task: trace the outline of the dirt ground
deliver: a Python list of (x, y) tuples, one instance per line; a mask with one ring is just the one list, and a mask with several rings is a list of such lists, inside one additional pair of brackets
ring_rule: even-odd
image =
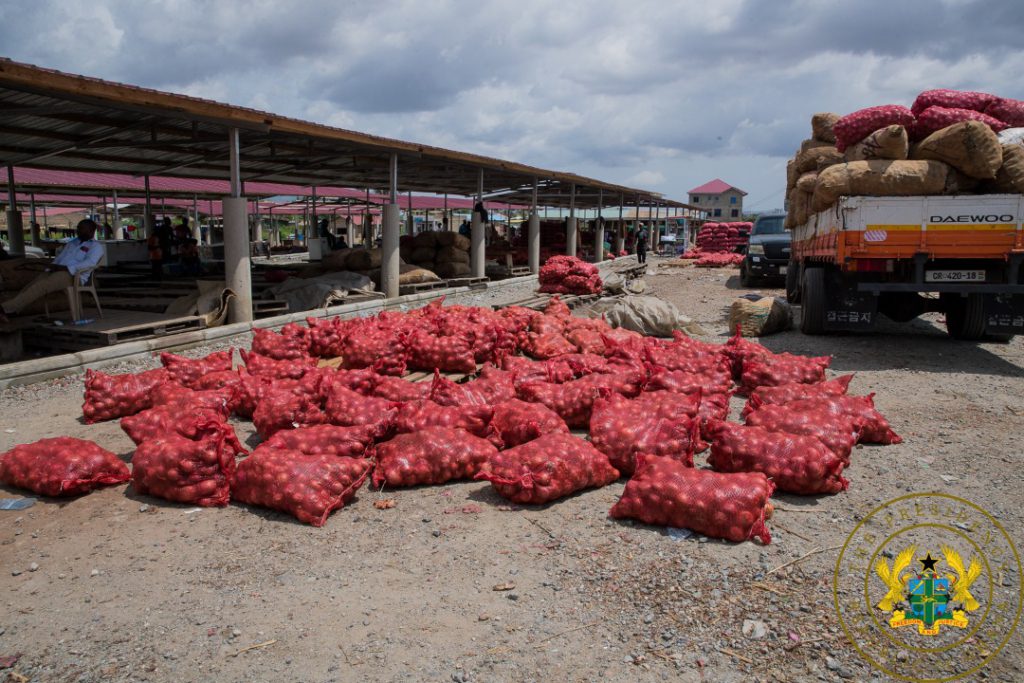
[[(769, 546), (670, 536), (665, 529), (608, 519), (607, 512), (624, 490), (621, 482), (538, 508), (511, 507), (480, 482), (386, 492), (398, 504), (392, 509), (375, 509), (376, 492), (368, 488), (318, 530), (279, 513), (239, 505), (203, 510), (140, 496), (124, 485), (66, 501), (42, 500), (23, 512), (0, 511), (0, 656), (21, 655), (12, 668), (0, 669), (0, 680), (23, 681), (595, 681), (776, 681), (889, 680), (869, 667), (846, 641), (832, 606), (831, 578), (840, 545), (866, 511), (905, 492), (947, 491), (984, 505), (1023, 547), (1024, 491), (1021, 442), (1024, 435), (1024, 342), (981, 344), (950, 341), (934, 317), (863, 336), (805, 337), (794, 331), (763, 339), (772, 350), (834, 356), (831, 374), (855, 372), (851, 393), (875, 392), (877, 404), (906, 442), (897, 446), (857, 448), (849, 471), (850, 490), (839, 495), (804, 498), (780, 495)], [(115, 422), (89, 426), (80, 423), (81, 379), (66, 379), (5, 391), (0, 398), (0, 449), (50, 436), (68, 435), (92, 439), (128, 459), (134, 447)], [(666, 268), (646, 278), (649, 288), (724, 340), (727, 306), (738, 290), (737, 272)], [(1020, 630), (981, 676), (1000, 681), (1024, 681)], [(243, 440), (253, 435), (250, 423), (237, 424)], [(23, 495), (0, 487), (3, 497)]]

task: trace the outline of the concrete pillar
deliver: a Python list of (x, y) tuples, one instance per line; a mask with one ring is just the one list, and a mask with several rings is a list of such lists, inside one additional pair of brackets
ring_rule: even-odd
[(347, 216), (345, 220), (346, 243), (348, 246), (350, 248), (354, 246), (354, 227), (353, 222), (351, 216)]
[(6, 213), (9, 248), (8, 253), (12, 255), (23, 256), (25, 252), (22, 215), (19, 210), (9, 208)]
[(536, 211), (532, 211), (528, 220), (528, 262), (531, 274), (536, 274), (539, 272), (540, 262), (540, 220), (539, 215)]
[(577, 218), (574, 216), (569, 216), (566, 221), (566, 254), (570, 256), (577, 256)]
[(400, 211), (397, 203), (392, 202), (383, 206), (383, 228), (381, 254), (381, 290), (387, 298), (394, 298), (399, 295), (400, 257), (399, 249)]
[(620, 195), (619, 212), (618, 221), (616, 225), (616, 229), (615, 244), (614, 248), (616, 256), (624, 249), (624, 241), (625, 229), (623, 219), (623, 206), (624, 200)]
[(595, 221), (595, 252), (594, 263), (601, 263), (604, 259), (604, 246), (605, 228), (603, 219), (599, 216)]
[(471, 234), (470, 266), (472, 277), (480, 277), (484, 276), (485, 270), (485, 226), (478, 211), (472, 211)]
[(251, 289), (251, 275), (249, 233), (247, 210), (247, 200), (243, 197), (223, 197), (225, 279), (226, 284), (236, 295), (231, 301), (229, 306), (229, 323), (249, 322), (253, 320)]

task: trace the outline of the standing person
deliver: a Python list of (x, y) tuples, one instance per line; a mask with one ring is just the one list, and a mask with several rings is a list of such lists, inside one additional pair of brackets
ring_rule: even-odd
[(95, 267), (104, 256), (104, 246), (94, 238), (99, 225), (93, 219), (84, 219), (77, 224), (77, 237), (66, 244), (64, 248), (52, 263), (46, 264), (43, 271), (24, 287), (14, 297), (0, 305), (0, 323), (8, 323), (8, 314), (16, 314), (29, 304), (50, 293), (60, 291), (72, 285), (76, 276), (80, 278), (81, 284), (87, 284), (90, 274), (76, 275), (82, 270)]
[(638, 263), (645, 264), (646, 260), (648, 245), (648, 234), (646, 228), (642, 222), (638, 227), (636, 235), (636, 252)]
[(158, 281), (162, 280), (164, 258), (169, 255), (169, 248), (170, 234), (164, 235), (165, 229), (163, 220), (154, 223), (153, 231), (147, 237), (147, 242), (148, 256), (151, 267), (151, 274), (154, 280)]

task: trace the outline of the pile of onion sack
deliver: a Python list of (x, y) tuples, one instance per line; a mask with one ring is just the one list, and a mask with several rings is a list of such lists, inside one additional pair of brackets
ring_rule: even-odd
[[(487, 481), (499, 495), (519, 505), (539, 505), (626, 478), (625, 490), (610, 516), (687, 529), (735, 542), (756, 539), (768, 544), (772, 494), (829, 495), (845, 491), (855, 444), (900, 442), (869, 396), (849, 395), (850, 376), (829, 378), (829, 360), (774, 352), (738, 336), (723, 344), (710, 344), (682, 335), (662, 340), (611, 327), (601, 319), (577, 318), (555, 297), (543, 312), (513, 306), (499, 310), (434, 304), (407, 313), (385, 312), (369, 318), (309, 320), (307, 326), (288, 324), (278, 331), (259, 330), (236, 368), (232, 350), (196, 359), (161, 353), (162, 368), (134, 374), (85, 373), (85, 422), (117, 420), (136, 446), (130, 468), (99, 444), (72, 438), (45, 439), (16, 447), (0, 456), (0, 482), (47, 496), (78, 496), (99, 487), (128, 482), (136, 493), (192, 505), (221, 506), (236, 503), (277, 510), (318, 527), (336, 510), (350, 503), (368, 480), (378, 491), (470, 480)], [(249, 454), (232, 427), (239, 420), (251, 421), (262, 442)], [(731, 395), (747, 396), (742, 425), (728, 420)]]
[(548, 259), (540, 269), (538, 277), (540, 284), (539, 292), (545, 293), (581, 295), (592, 294), (600, 294), (603, 288), (603, 283), (599, 275), (597, 266), (573, 256), (563, 255), (557, 255)]
[(696, 246), (698, 250), (707, 253), (733, 253), (740, 247), (746, 246), (749, 241), (749, 235), (754, 225), (750, 222), (706, 222), (700, 228), (696, 237)]

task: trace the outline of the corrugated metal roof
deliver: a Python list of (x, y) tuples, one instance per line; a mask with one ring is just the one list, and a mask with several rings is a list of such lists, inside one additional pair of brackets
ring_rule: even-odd
[(547, 206), (568, 206), (571, 184), (577, 187), (577, 207), (595, 206), (600, 191), (607, 205), (617, 202), (665, 205), (660, 194), (575, 175), (493, 158), (355, 132), (207, 100), (80, 76), (0, 59), (0, 164), (40, 168), (227, 181), (229, 176), (227, 128), (238, 128), (242, 176), (250, 192), (254, 181), (294, 185), (385, 189), (389, 183), (389, 163), (393, 154), (399, 157), (399, 187), (402, 191), (441, 192), (471, 196), (478, 192), (479, 171), (483, 170), (483, 193), (520, 193), (514, 201), (529, 201), (529, 191), (536, 178)]

